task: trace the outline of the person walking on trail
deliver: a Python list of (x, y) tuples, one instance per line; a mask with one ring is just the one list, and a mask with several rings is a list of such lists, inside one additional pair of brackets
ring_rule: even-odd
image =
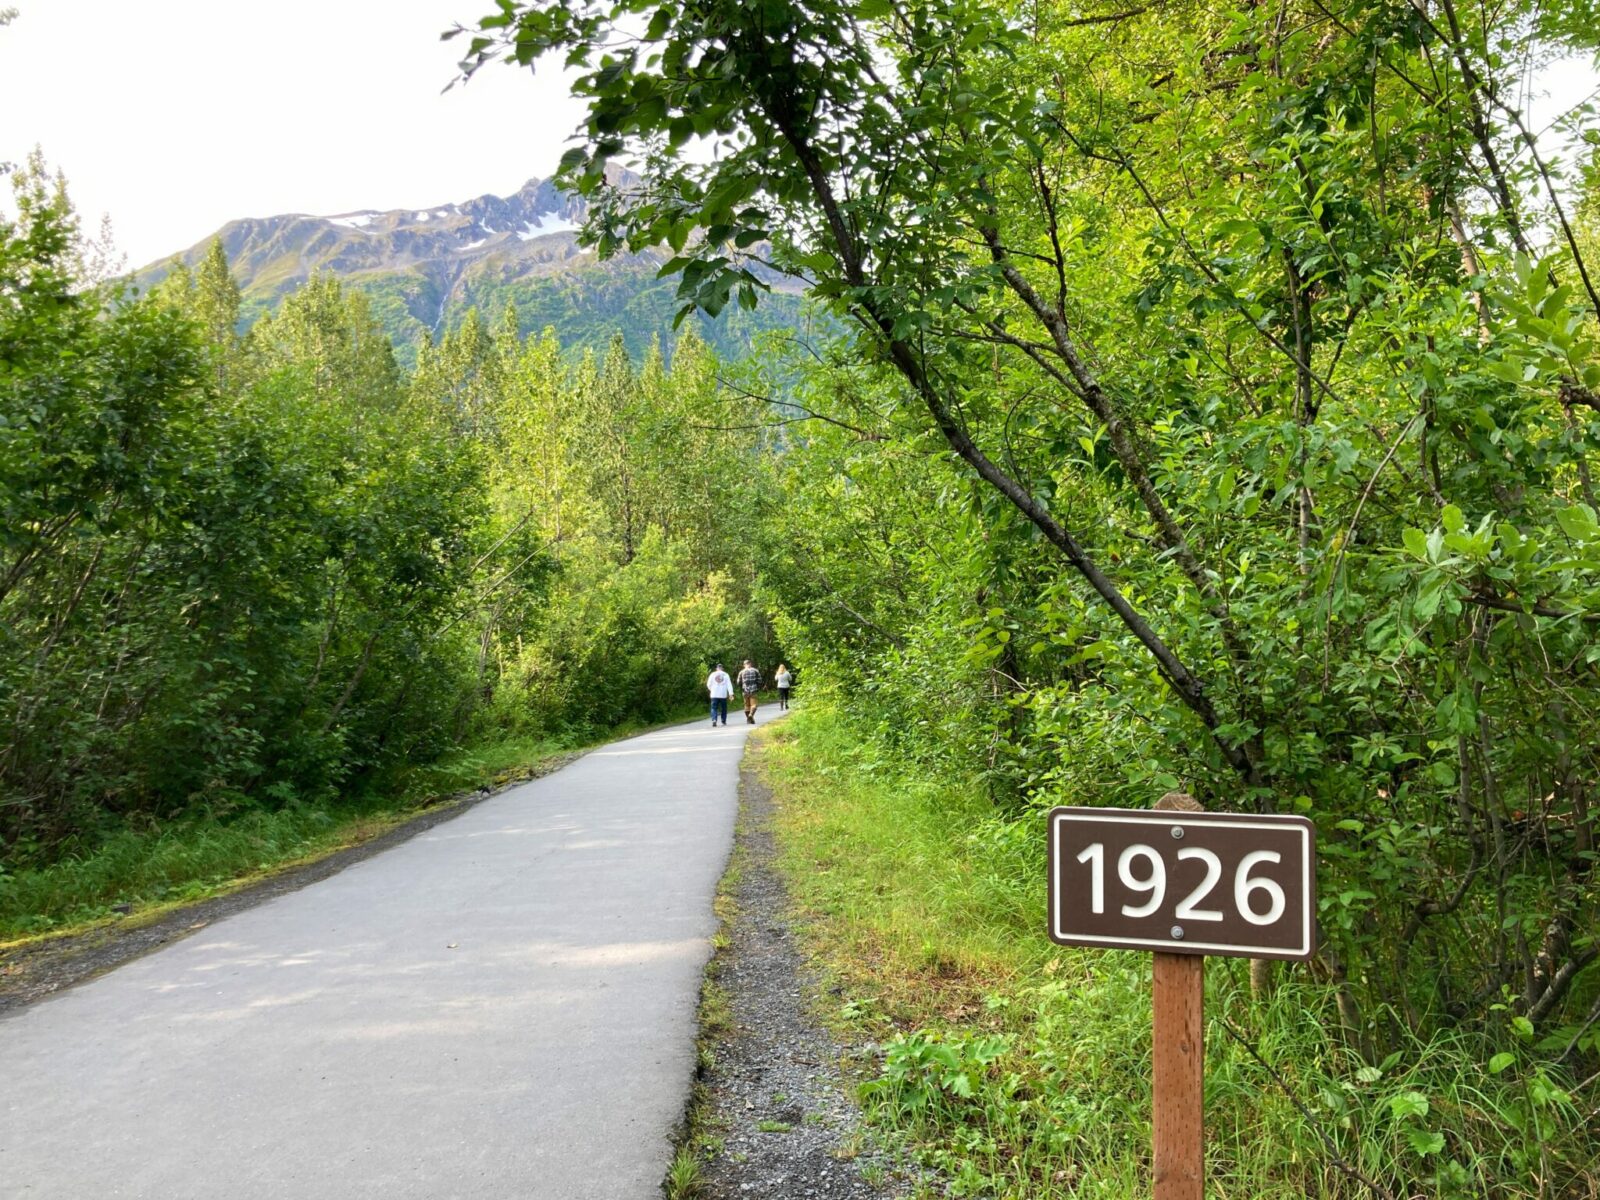
[(706, 683), (710, 698), (711, 722), (714, 728), (718, 725), (720, 716), (720, 724), (726, 727), (727, 719), (728, 701), (732, 694), (733, 682), (719, 662), (708, 677)]
[(762, 677), (760, 671), (747, 658), (737, 678), (744, 697), (744, 709), (747, 723), (755, 724), (755, 714), (757, 707), (757, 694), (762, 684)]
[(775, 673), (774, 682), (778, 692), (780, 705), (780, 711), (789, 709), (789, 696), (793, 683), (792, 675), (786, 666), (780, 662)]

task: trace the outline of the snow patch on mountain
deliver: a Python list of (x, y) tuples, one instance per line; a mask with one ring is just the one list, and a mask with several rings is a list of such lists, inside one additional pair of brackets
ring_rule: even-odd
[(551, 211), (536, 214), (531, 221), (525, 222), (521, 230), (517, 230), (517, 237), (524, 242), (538, 237), (556, 233), (578, 231), (580, 225), (564, 217), (558, 212)]

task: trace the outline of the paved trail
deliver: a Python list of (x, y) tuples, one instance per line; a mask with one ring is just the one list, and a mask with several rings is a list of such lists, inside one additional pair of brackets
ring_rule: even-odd
[(6, 1197), (327, 1200), (367, 1197), (561, 1200), (656, 1200), (691, 1078), (697, 991), (714, 924), (711, 900), (732, 839), (739, 761), (748, 727), (737, 712), (726, 729), (699, 722), (613, 744), (550, 776), (513, 789), (340, 874), (236, 916), (0, 1023), (0, 1195)]

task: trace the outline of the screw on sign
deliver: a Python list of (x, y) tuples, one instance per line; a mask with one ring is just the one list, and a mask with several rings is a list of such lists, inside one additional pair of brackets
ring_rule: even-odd
[(1203, 1193), (1203, 970), (1205, 955), (1304, 960), (1315, 954), (1315, 832), (1312, 823), (1302, 817), (1207, 813), (1188, 795), (1168, 793), (1152, 811), (1059, 807), (1049, 814), (1049, 933), (1060, 944), (1153, 951), (1153, 1171), (1155, 1200), (1199, 1200)]

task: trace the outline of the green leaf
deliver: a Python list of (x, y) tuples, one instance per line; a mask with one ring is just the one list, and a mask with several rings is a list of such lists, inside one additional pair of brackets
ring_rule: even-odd
[(1438, 610), (1445, 582), (1441, 576), (1429, 580), (1420, 591), (1413, 604), (1412, 611), (1417, 620), (1424, 622), (1431, 620)]
[(1426, 1157), (1438, 1153), (1444, 1149), (1446, 1139), (1439, 1132), (1413, 1128), (1406, 1131), (1407, 1140), (1415, 1152), (1420, 1156)]
[(1500, 1052), (1491, 1057), (1488, 1068), (1492, 1074), (1500, 1074), (1515, 1062), (1515, 1055), (1509, 1052)]
[(1524, 379), (1524, 365), (1518, 360), (1492, 360), (1481, 363), (1479, 369), (1492, 377), (1511, 384), (1521, 384)]
[(1575, 541), (1586, 542), (1594, 538), (1597, 532), (1596, 518), (1593, 511), (1583, 504), (1577, 504), (1556, 511), (1556, 519), (1563, 532)]
[(1427, 1115), (1430, 1109), (1430, 1102), (1424, 1094), (1416, 1091), (1406, 1091), (1389, 1098), (1389, 1106), (1393, 1117), (1398, 1120), (1405, 1120), (1415, 1117), (1419, 1118)]
[(648, 43), (661, 40), (671, 26), (673, 14), (673, 8), (664, 4), (653, 16), (646, 32), (645, 39)]
[(1402, 531), (1402, 540), (1405, 548), (1412, 556), (1425, 561), (1429, 560), (1427, 539), (1427, 535), (1420, 529), (1408, 527)]

